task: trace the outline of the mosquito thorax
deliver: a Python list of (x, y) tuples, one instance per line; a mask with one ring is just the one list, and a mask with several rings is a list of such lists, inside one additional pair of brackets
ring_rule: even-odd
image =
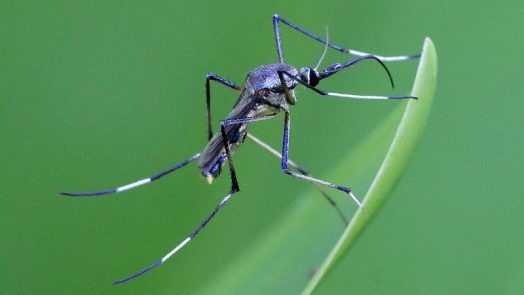
[(310, 67), (304, 67), (302, 68), (301, 68), (299, 73), (302, 80), (308, 84), (309, 85), (314, 87), (314, 86), (318, 85), (319, 81), (320, 81), (319, 76), (319, 74), (317, 70)]
[[(276, 91), (281, 88), (281, 82), (277, 72), (284, 71), (294, 76), (298, 74), (296, 69), (289, 65), (281, 63), (278, 64), (271, 64), (260, 66), (249, 72), (246, 78), (245, 84), (245, 88), (254, 93), (263, 89), (271, 91)], [(289, 89), (293, 89), (298, 83), (287, 76), (285, 76), (286, 84)]]

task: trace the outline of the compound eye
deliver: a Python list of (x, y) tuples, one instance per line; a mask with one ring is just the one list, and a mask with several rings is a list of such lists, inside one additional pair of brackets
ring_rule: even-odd
[(304, 67), (300, 69), (300, 76), (303, 81), (309, 85), (314, 87), (314, 86), (318, 85), (319, 81), (320, 81), (319, 78), (318, 72), (314, 69), (309, 67)]
[(309, 81), (308, 83), (309, 85), (314, 87), (314, 86), (318, 85), (319, 81), (320, 81), (319, 78), (318, 72), (314, 69), (310, 69), (309, 74)]

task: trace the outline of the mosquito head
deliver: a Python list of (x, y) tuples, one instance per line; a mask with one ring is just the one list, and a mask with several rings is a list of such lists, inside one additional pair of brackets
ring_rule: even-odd
[(317, 70), (310, 67), (304, 67), (300, 69), (299, 73), (302, 80), (303, 81), (309, 85), (313, 87), (314, 87), (318, 84), (320, 80), (318, 71)]

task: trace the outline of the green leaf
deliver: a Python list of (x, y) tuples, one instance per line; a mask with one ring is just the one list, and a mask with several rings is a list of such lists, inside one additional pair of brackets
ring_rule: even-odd
[(426, 38), (414, 85), (411, 95), (420, 98), (416, 100), (412, 100), (407, 104), (404, 114), (388, 152), (364, 199), (363, 208), (357, 211), (347, 228), (319, 270), (302, 293), (311, 294), (328, 273), (348, 250), (379, 210), (404, 170), (423, 132), (424, 126), (428, 119), (437, 81), (437, 58), (435, 49), (431, 39)]
[[(338, 166), (324, 178), (330, 180), (345, 177), (353, 188), (365, 188), (372, 184), (364, 200), (364, 209), (358, 210), (350, 224), (337, 243), (343, 225), (327, 202), (320, 197), (317, 190), (311, 189), (299, 195), (295, 204), (288, 210), (287, 214), (273, 220), (253, 243), (239, 246), (239, 251), (214, 279), (203, 284), (197, 291), (202, 294), (295, 294), (310, 282), (304, 294), (311, 293), (348, 249), (382, 204), (405, 167), (421, 134), (428, 116), (436, 81), (436, 56), (431, 40), (426, 39), (412, 94), (420, 98), (406, 103), (399, 102), (399, 107), (386, 118), (361, 142), (341, 159)], [(348, 213), (356, 206), (350, 201), (344, 200), (338, 203)], [(333, 249), (327, 259), (311, 280), (311, 273), (317, 269), (316, 265), (325, 258), (330, 249)], [(272, 198), (285, 197), (274, 194)], [(338, 201), (341, 195), (336, 195)]]

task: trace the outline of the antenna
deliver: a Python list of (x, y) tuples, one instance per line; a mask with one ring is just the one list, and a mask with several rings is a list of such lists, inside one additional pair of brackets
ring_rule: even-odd
[(327, 52), (329, 41), (329, 35), (328, 26), (326, 26), (326, 41), (324, 49), (322, 54), (317, 64), (314, 69), (316, 71), (321, 64)]

